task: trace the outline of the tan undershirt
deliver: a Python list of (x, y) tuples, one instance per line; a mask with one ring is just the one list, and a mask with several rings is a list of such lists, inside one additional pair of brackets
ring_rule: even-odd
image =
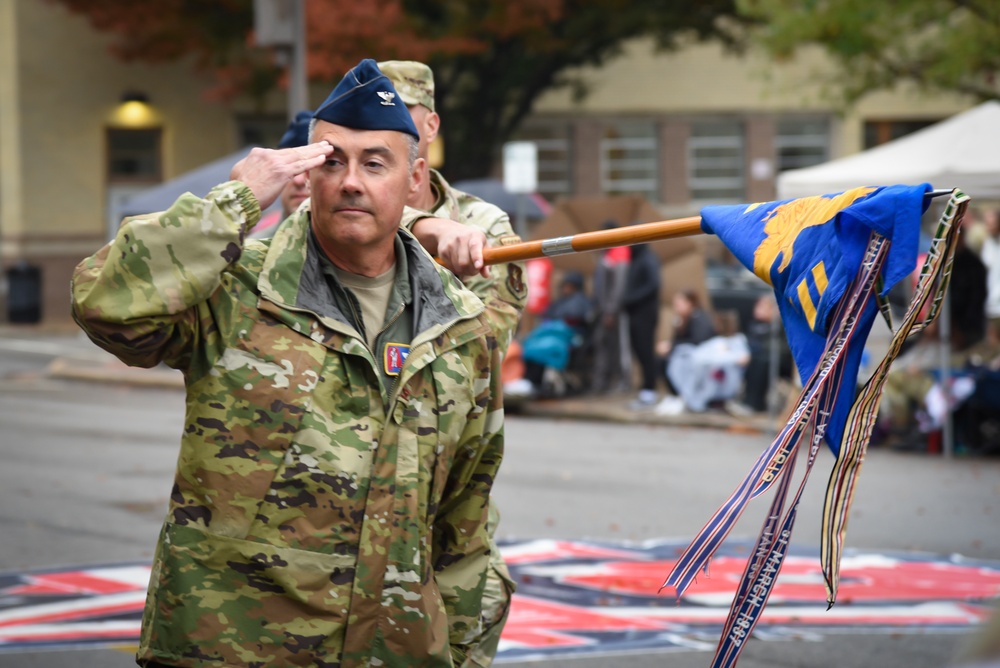
[(362, 320), (364, 325), (366, 342), (370, 350), (374, 350), (376, 339), (385, 322), (386, 312), (391, 294), (395, 276), (396, 264), (385, 272), (375, 277), (366, 277), (346, 272), (334, 266), (334, 271), (340, 283), (352, 293), (360, 304)]

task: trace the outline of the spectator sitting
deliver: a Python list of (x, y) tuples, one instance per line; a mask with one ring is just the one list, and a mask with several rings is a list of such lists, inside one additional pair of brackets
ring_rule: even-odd
[(534, 393), (544, 386), (547, 370), (554, 386), (550, 394), (562, 395), (567, 391), (565, 379), (558, 375), (569, 367), (573, 350), (580, 347), (587, 336), (593, 319), (593, 304), (584, 291), (584, 277), (579, 272), (569, 271), (560, 283), (560, 295), (543, 314), (543, 321), (525, 337), (522, 343), (522, 355), (525, 366), (524, 379), (530, 383), (530, 393)]
[(717, 332), (710, 316), (701, 306), (699, 294), (693, 290), (687, 289), (675, 293), (672, 300), (672, 306), (674, 314), (674, 332), (671, 341), (660, 341), (657, 352), (666, 364), (673, 348), (678, 345), (684, 343), (697, 345), (715, 336)]
[(583, 275), (577, 271), (568, 271), (561, 281), (559, 296), (549, 306), (543, 314), (543, 319), (558, 319), (575, 328), (586, 329), (590, 327), (594, 309), (592, 302), (585, 292)]
[(750, 359), (750, 350), (745, 334), (738, 332), (733, 326), (699, 343), (680, 342), (672, 345), (666, 369), (667, 380), (678, 396), (667, 396), (658, 405), (656, 411), (662, 415), (678, 414), (686, 410), (701, 412), (716, 404), (723, 404), (737, 396), (743, 384), (744, 370)]
[(656, 349), (659, 367), (665, 381), (668, 393), (655, 408), (657, 412), (663, 414), (677, 414), (683, 411), (684, 407), (683, 401), (677, 396), (677, 390), (667, 372), (672, 354), (676, 347), (682, 344), (696, 345), (704, 342), (716, 335), (716, 331), (710, 316), (700, 305), (700, 298), (694, 290), (687, 289), (675, 293), (672, 299), (672, 307), (674, 315), (672, 340), (658, 342)]

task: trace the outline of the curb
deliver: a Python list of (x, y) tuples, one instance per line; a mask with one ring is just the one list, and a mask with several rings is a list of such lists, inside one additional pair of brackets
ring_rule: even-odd
[(554, 419), (567, 418), (626, 424), (638, 424), (715, 429), (736, 433), (757, 434), (770, 433), (774, 430), (771, 419), (765, 416), (736, 417), (724, 412), (708, 411), (701, 413), (684, 412), (678, 415), (661, 415), (651, 411), (638, 411), (627, 408), (627, 401), (602, 398), (584, 399), (533, 400), (505, 407), (508, 414)]
[[(628, 424), (700, 428), (747, 434), (761, 434), (774, 432), (773, 421), (766, 416), (737, 417), (724, 412), (712, 411), (674, 415), (660, 415), (652, 411), (638, 411), (627, 408), (628, 398), (569, 398), (510, 402), (505, 411), (511, 415), (552, 419), (567, 419)], [(160, 367), (151, 369), (130, 367), (110, 356), (107, 361), (86, 363), (70, 358), (58, 358), (50, 362), (45, 372), (46, 377), (67, 380), (125, 385), (138, 387), (181, 390), (185, 387), (181, 372)]]

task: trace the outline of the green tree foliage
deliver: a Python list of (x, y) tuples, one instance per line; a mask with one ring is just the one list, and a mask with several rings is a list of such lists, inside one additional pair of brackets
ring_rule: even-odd
[[(489, 172), (504, 141), (508, 140), (542, 93), (559, 86), (573, 86), (580, 95), (586, 92), (569, 73), (574, 67), (600, 64), (619, 53), (625, 41), (648, 35), (662, 48), (673, 48), (680, 40), (717, 38), (733, 45), (734, 0), (514, 0), (367, 0), (358, 3), (339, 0), (306, 0), (309, 78), (333, 84), (360, 58), (423, 60), (434, 69), (447, 156), (445, 172), (451, 179), (483, 176)], [(245, 94), (258, 99), (283, 82), (283, 70), (270, 51), (253, 46), (253, 0), (50, 0), (86, 16), (97, 29), (114, 34), (113, 53), (125, 60), (166, 61), (189, 57), (197, 67), (215, 76), (209, 94), (223, 99)]]
[(970, 95), (979, 100), (1000, 98), (1000, 1), (990, 0), (737, 0), (738, 8), (745, 17), (760, 22), (754, 38), (778, 59), (791, 58), (800, 47), (819, 45), (832, 57), (838, 66), (830, 81), (845, 103), (853, 102), (868, 92), (892, 88), (903, 81), (913, 83), (925, 90), (955, 92)]

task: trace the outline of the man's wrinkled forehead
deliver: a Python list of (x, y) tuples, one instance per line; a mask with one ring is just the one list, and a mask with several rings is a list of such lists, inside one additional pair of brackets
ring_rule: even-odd
[(326, 141), (330, 143), (336, 153), (344, 155), (381, 155), (394, 157), (398, 154), (406, 155), (408, 138), (407, 133), (391, 130), (369, 130), (353, 128), (318, 120), (314, 124), (311, 141)]

